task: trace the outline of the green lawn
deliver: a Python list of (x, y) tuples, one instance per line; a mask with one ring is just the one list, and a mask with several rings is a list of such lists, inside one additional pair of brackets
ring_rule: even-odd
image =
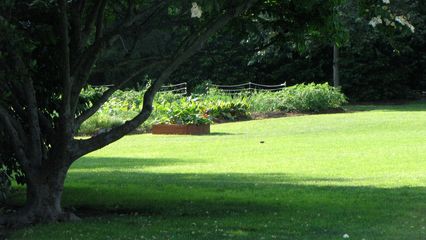
[(43, 225), (29, 228), (15, 232), (10, 239), (257, 239), (322, 240), (343, 239), (343, 234), (349, 234), (349, 239), (382, 240), (409, 240), (426, 239), (426, 103), (417, 103), (403, 106), (358, 106), (350, 108), (351, 113), (292, 117), (214, 125), (210, 136), (165, 136), (139, 135), (129, 136), (114, 144), (79, 160), (70, 171), (64, 195), (64, 206), (84, 216), (81, 222)]

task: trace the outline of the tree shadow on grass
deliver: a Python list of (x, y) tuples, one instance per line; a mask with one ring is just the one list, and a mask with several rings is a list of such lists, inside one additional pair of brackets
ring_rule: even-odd
[(92, 170), (100, 169), (103, 171), (108, 170), (113, 171), (123, 169), (132, 168), (136, 168), (136, 167), (140, 169), (145, 167), (166, 166), (174, 166), (178, 165), (196, 163), (195, 161), (177, 159), (173, 158), (131, 158), (109, 157), (95, 157), (87, 156), (83, 157), (76, 162), (71, 169), (71, 171), (75, 171), (81, 169), (94, 169)]
[[(86, 219), (96, 218), (106, 222), (121, 216), (125, 218), (124, 222), (132, 222), (136, 218), (148, 217), (156, 221), (168, 231), (173, 231), (175, 222), (203, 223), (208, 225), (219, 222), (224, 232), (248, 234), (248, 239), (256, 239), (267, 234), (281, 236), (285, 239), (339, 239), (346, 232), (351, 234), (351, 238), (361, 239), (367, 235), (366, 239), (424, 239), (426, 220), (426, 187), (416, 187), (381, 188), (366, 186), (350, 186), (357, 183), (352, 179), (338, 178), (315, 178), (287, 175), (282, 173), (258, 174), (231, 173), (227, 174), (199, 174), (159, 173), (145, 172), (143, 168), (132, 170), (129, 164), (137, 163), (141, 166), (175, 165), (191, 163), (190, 161), (167, 159), (120, 159), (116, 161), (129, 162), (120, 168), (113, 164), (102, 165), (95, 171), (89, 168), (76, 167), (76, 171), (71, 171), (66, 184), (63, 199), (65, 208), (70, 209)], [(196, 225), (198, 229), (205, 229), (207, 234), (209, 228)]]
[(209, 134), (205, 136), (223, 136), (238, 135), (243, 135), (240, 133), (236, 133), (220, 132), (212, 132)]
[[(105, 209), (109, 211), (128, 212), (137, 211), (151, 215), (174, 216), (204, 216), (207, 211), (210, 217), (214, 216), (219, 218), (233, 215), (237, 216), (246, 212), (257, 215), (267, 215), (272, 216), (278, 212), (306, 215), (310, 215), (319, 213), (324, 216), (330, 215), (337, 219), (362, 215), (383, 222), (389, 217), (394, 219), (415, 213), (423, 213), (426, 218), (426, 189), (422, 187), (412, 188), (407, 187), (395, 188), (384, 188), (348, 186), (322, 186), (322, 184), (353, 184), (353, 180), (341, 178), (316, 178), (289, 176), (281, 173), (267, 174), (178, 174), (133, 172), (127, 170), (123, 172), (117, 171), (112, 174), (99, 172), (96, 178), (109, 180), (104, 181), (90, 182), (90, 187), (84, 183), (73, 184), (72, 173), (69, 186), (65, 189), (64, 199), (65, 205), (80, 207), (84, 209)], [(98, 200), (93, 202), (95, 195)], [(78, 175), (85, 175), (81, 171)]]

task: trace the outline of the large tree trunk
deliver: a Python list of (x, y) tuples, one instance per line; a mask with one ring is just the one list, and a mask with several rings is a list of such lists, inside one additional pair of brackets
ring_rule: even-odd
[(43, 222), (52, 222), (72, 220), (76, 220), (78, 219), (74, 214), (65, 212), (61, 206), (61, 202), (65, 179), (67, 171), (67, 168), (63, 168), (55, 170), (51, 169), (45, 172), (27, 176), (27, 197), (25, 206), (12, 216), (7, 216), (3, 219), (0, 219), (0, 223), (12, 226), (18, 226)]

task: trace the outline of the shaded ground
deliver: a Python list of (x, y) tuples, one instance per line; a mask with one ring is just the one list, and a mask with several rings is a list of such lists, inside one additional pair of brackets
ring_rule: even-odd
[[(85, 219), (82, 222), (40, 226), (29, 230), (21, 230), (15, 239), (21, 239), (29, 236), (33, 239), (101, 239), (107, 235), (112, 239), (135, 239), (142, 235), (149, 239), (223, 239), (227, 238), (248, 239), (301, 239), (341, 239), (344, 234), (348, 234), (354, 239), (425, 239), (426, 188), (422, 187), (410, 187), (388, 188), (333, 186), (319, 186), (312, 183), (350, 183), (354, 180), (339, 178), (304, 178), (290, 177), (277, 173), (264, 176), (245, 174), (149, 174), (137, 172), (126, 172), (115, 171), (113, 177), (125, 180), (119, 183), (114, 181), (109, 187), (93, 188), (89, 185), (67, 188), (64, 196), (67, 207), (73, 210)], [(112, 173), (100, 172), (97, 177), (110, 178)], [(91, 178), (80, 173), (79, 178)], [(149, 186), (142, 190), (137, 189), (143, 186)], [(65, 231), (64, 236), (59, 233)]]

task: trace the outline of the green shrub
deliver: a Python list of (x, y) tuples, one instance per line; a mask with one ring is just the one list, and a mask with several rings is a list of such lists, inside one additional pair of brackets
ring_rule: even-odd
[(80, 95), (79, 100), (79, 104), (78, 113), (80, 113), (86, 110), (92, 106), (92, 102), (95, 101), (101, 97), (103, 92), (108, 88), (104, 87), (94, 87), (88, 86), (90, 87), (85, 88)]
[(318, 84), (311, 83), (309, 84), (301, 84), (289, 87), (285, 89), (279, 93), (279, 98), (281, 99), (281, 103), (279, 107), (280, 110), (290, 112), (311, 112), (315, 113), (324, 112), (329, 110), (340, 109), (342, 105), (346, 103), (346, 97), (337, 89), (328, 85), (328, 83)]
[(143, 97), (144, 91), (133, 91), (135, 90), (128, 91), (124, 91), (118, 90), (120, 91), (115, 92), (111, 98), (107, 101), (99, 111), (110, 116), (114, 116), (123, 119), (129, 119), (136, 115), (141, 109), (143, 104)]
[(279, 92), (262, 91), (258, 91), (251, 94), (250, 94), (248, 98), (249, 104), (249, 108), (250, 112), (255, 113), (266, 113), (271, 112), (280, 111), (280, 107), (282, 104), (282, 100), (280, 97)]
[(78, 132), (81, 135), (93, 135), (99, 132), (99, 131), (109, 129), (113, 127), (118, 126), (124, 123), (124, 120), (118, 117), (105, 114), (101, 112), (98, 112), (82, 124)]
[(178, 101), (186, 97), (184, 97), (178, 94), (175, 94), (171, 92), (159, 92), (161, 93), (157, 93), (155, 97), (154, 104), (158, 104), (171, 103)]
[[(5, 169), (1, 168), (0, 169), (0, 203), (6, 200), (7, 196), (10, 191), (11, 185), (10, 179), (7, 174)], [(1, 167), (2, 165), (3, 164), (0, 164)], [(0, 162), (1, 163), (1, 159)]]
[[(240, 102), (244, 103), (242, 108), (247, 107), (246, 113), (266, 113), (279, 111), (292, 112), (308, 112), (317, 113), (341, 108), (342, 104), (346, 103), (346, 98), (339, 90), (328, 85), (327, 83), (323, 84), (301, 84), (286, 88), (280, 91), (276, 92), (261, 90), (250, 92), (243, 92), (232, 94), (216, 89), (210, 89), (207, 94), (203, 96), (205, 101), (212, 102), (217, 104), (221, 104), (221, 102), (236, 103)], [(220, 111), (224, 117), (229, 115), (227, 109), (221, 109), (218, 105), (214, 109), (218, 108), (217, 112), (211, 113), (213, 117), (220, 116)], [(230, 117), (224, 120), (237, 120), (244, 119), (244, 113), (241, 118), (237, 117), (236, 118)]]
[(154, 121), (155, 123), (168, 124), (208, 124), (212, 122), (207, 112), (205, 105), (197, 98), (180, 98), (179, 100), (170, 102), (164, 101), (160, 104), (156, 104), (155, 110), (157, 117)]
[(236, 99), (240, 99), (242, 98), (241, 95), (230, 94), (223, 91), (219, 89), (210, 87), (212, 88), (209, 88), (206, 94), (197, 95), (204, 100), (202, 101), (212, 102), (216, 102), (220, 101), (231, 102), (235, 100)]
[(249, 106), (245, 100), (241, 100), (237, 99), (238, 100), (227, 101), (219, 100), (215, 102), (211, 101), (207, 103), (207, 111), (212, 117), (216, 121), (229, 121), (244, 120), (249, 118)]

